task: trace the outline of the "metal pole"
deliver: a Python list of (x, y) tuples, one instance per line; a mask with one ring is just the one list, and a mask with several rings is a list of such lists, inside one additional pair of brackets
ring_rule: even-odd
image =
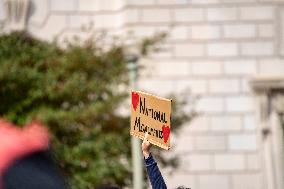
[[(142, 166), (143, 168), (142, 160), (141, 143), (140, 139), (135, 137), (131, 136), (132, 158), (133, 174), (133, 189), (142, 189), (143, 187), (143, 171)], [(128, 67), (130, 71), (130, 85), (133, 90), (137, 89), (136, 88), (137, 69), (137, 64), (133, 61), (129, 63)]]

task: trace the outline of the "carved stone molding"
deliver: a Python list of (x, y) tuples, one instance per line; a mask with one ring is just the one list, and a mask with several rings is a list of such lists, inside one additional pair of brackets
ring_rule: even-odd
[(283, 115), (284, 113), (284, 94), (276, 94), (274, 98), (272, 100), (273, 107), (277, 113)]
[(282, 76), (263, 76), (259, 77), (255, 77), (250, 80), (250, 84), (253, 90), (257, 93), (270, 93), (276, 91), (283, 91), (284, 93), (284, 77)]
[(279, 114), (280, 114), (284, 113), (284, 77), (282, 76), (258, 76), (260, 77), (255, 77), (250, 80), (250, 85), (255, 93), (257, 94), (259, 106), (260, 122), (262, 126), (261, 129), (262, 133), (264, 137), (268, 135), (270, 133), (269, 122), (271, 112), (274, 111)]
[(27, 18), (28, 14), (29, 4), (30, 4), (30, 0), (5, 0), (5, 5), (7, 17), (6, 24), (10, 31), (20, 31), (25, 29), (26, 25)]
[(262, 136), (262, 143), (263, 167), (264, 171), (265, 171), (263, 179), (267, 180), (266, 181), (266, 187), (263, 188), (272, 189), (281, 189), (284, 187), (283, 182), (284, 175), (283, 170), (283, 141), (284, 141), (282, 132), (283, 133), (281, 121), (281, 117), (283, 117), (284, 109), (284, 76), (274, 77), (267, 77), (257, 77), (253, 78), (250, 82), (252, 88), (255, 93), (258, 100), (258, 114), (260, 127), (260, 131)]

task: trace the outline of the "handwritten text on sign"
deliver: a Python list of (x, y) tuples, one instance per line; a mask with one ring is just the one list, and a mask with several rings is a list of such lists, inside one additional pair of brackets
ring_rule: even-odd
[(171, 105), (171, 100), (163, 98), (157, 97), (153, 95), (142, 92), (137, 91), (133, 91), (132, 94), (131, 118), (131, 123), (130, 134), (139, 138), (143, 139), (146, 132), (150, 135), (148, 140), (153, 144), (165, 149), (170, 149), (170, 127)]

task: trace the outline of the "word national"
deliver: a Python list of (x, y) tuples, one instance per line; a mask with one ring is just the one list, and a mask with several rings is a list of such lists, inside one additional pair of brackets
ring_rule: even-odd
[(166, 113), (164, 112), (159, 111), (155, 110), (152, 108), (147, 107), (146, 104), (146, 99), (140, 97), (140, 113), (141, 113), (152, 118), (153, 119), (158, 121), (162, 123), (167, 123), (166, 118)]

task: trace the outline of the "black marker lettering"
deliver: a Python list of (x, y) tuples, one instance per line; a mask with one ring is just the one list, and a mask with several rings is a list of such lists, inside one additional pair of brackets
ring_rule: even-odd
[(159, 131), (159, 138), (162, 139), (163, 137), (163, 132), (161, 131)]
[(142, 99), (140, 96), (140, 113), (143, 113), (144, 114), (146, 106), (145, 103), (146, 105), (145, 98), (143, 98), (143, 102), (142, 103)]
[(135, 127), (139, 128), (140, 126), (140, 117), (136, 117), (134, 127), (133, 129), (135, 130)]

